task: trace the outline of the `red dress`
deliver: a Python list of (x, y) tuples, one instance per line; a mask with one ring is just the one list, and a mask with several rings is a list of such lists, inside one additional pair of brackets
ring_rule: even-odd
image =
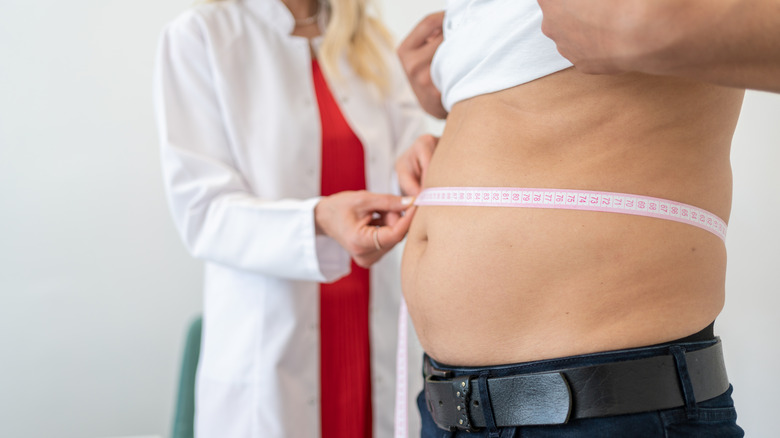
[[(322, 438), (345, 438), (372, 437), (372, 423), (369, 344), (369, 271), (356, 265), (353, 260), (351, 274), (331, 284), (322, 284), (320, 290), (321, 372), (321, 400)], [(322, 133), (321, 195), (326, 196), (347, 190), (362, 190), (366, 188), (363, 146), (347, 123), (329, 89), (316, 60), (313, 60), (313, 77), (320, 113)]]

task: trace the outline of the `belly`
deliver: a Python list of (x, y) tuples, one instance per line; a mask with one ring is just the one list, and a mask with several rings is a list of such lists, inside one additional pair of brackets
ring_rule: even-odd
[[(520, 362), (651, 344), (671, 340), (696, 332), (714, 320), (723, 305), (726, 255), (721, 239), (693, 226), (652, 218), (598, 212), (491, 207), (419, 206), (407, 240), (402, 269), (402, 281), (412, 320), (425, 351), (437, 360), (453, 365), (485, 365)], [(425, 186), (534, 187), (610, 191), (659, 197), (695, 205), (728, 219), (731, 189), (729, 146), (741, 102), (741, 92), (696, 84), (642, 76), (601, 77), (581, 75), (571, 69), (515, 88), (461, 102), (454, 107), (425, 178)]]

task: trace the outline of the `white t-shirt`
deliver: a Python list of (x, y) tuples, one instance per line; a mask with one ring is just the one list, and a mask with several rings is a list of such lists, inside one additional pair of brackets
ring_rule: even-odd
[(555, 43), (541, 32), (542, 12), (536, 0), (447, 0), (443, 31), (444, 40), (437, 50), (432, 63), (431, 72), (434, 83), (441, 92), (443, 105), (448, 112), (456, 102), (479, 95), (493, 92), (519, 85), (570, 67), (572, 63), (561, 56), (557, 50)]

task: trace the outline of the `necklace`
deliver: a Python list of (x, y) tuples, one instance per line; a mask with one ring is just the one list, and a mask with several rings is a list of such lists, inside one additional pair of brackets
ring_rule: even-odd
[(295, 25), (298, 26), (305, 26), (310, 25), (316, 23), (320, 13), (320, 11), (319, 2), (318, 5), (316, 12), (312, 15), (311, 16), (300, 19), (295, 19)]

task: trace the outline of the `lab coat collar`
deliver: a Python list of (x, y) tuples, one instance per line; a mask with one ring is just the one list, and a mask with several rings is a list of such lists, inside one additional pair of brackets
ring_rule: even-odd
[[(292, 14), (285, 4), (280, 0), (244, 0), (247, 7), (259, 16), (268, 21), (270, 25), (285, 35), (289, 35), (294, 31), (295, 25), (295, 20)], [(321, 12), (319, 22), (320, 29), (324, 31), (327, 21), (328, 8), (326, 7)]]

